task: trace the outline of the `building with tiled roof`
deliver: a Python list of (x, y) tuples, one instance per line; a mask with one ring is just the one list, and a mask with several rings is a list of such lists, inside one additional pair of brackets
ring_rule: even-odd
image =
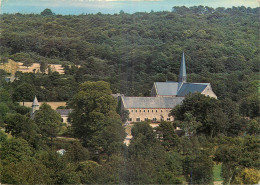
[(169, 81), (165, 82), (154, 82), (151, 92), (151, 97), (127, 97), (121, 94), (121, 109), (129, 111), (129, 118), (128, 122), (136, 122), (150, 120), (154, 122), (159, 122), (163, 120), (169, 121), (173, 121), (175, 119), (169, 116), (170, 111), (177, 105), (181, 104), (185, 97), (187, 95), (191, 93), (200, 93), (210, 97), (217, 98), (211, 87), (210, 83), (190, 83), (186, 82), (187, 80), (185, 58), (184, 53), (183, 53), (178, 80), (178, 82), (173, 82)]

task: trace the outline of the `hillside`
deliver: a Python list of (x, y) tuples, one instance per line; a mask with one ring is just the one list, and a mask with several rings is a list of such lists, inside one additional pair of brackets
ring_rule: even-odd
[(112, 84), (113, 93), (123, 93), (127, 95), (138, 95), (148, 96), (154, 81), (176, 80), (179, 68), (182, 51), (185, 51), (187, 65), (188, 81), (201, 82), (210, 82), (218, 97), (222, 99), (227, 97), (237, 101), (251, 93), (256, 92), (255, 81), (259, 72), (259, 50), (258, 46), (259, 34), (259, 8), (234, 7), (230, 9), (219, 8), (213, 9), (199, 6), (190, 8), (176, 7), (173, 12), (158, 12), (129, 14), (123, 13), (111, 15), (105, 14), (91, 14), (75, 16), (64, 16), (60, 15), (46, 16), (34, 14), (6, 14), (2, 15), (1, 29), (2, 33), (0, 37), (2, 55), (6, 55), (15, 60), (29, 63), (34, 60), (66, 65), (75, 64), (80, 64), (83, 68), (71, 71), (67, 66), (65, 73), (73, 75), (77, 82), (83, 82), (87, 80), (105, 80)]

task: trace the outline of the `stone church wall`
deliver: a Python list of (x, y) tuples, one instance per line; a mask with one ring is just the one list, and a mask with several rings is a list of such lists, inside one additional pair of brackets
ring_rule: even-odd
[(129, 113), (129, 118), (128, 122), (137, 122), (150, 120), (153, 122), (159, 122), (163, 120), (166, 121), (173, 121), (174, 119), (171, 115), (171, 117), (168, 116), (170, 112), (173, 109), (155, 109), (157, 108), (149, 109), (140, 109), (136, 108), (138, 109), (126, 109), (128, 110), (130, 114)]

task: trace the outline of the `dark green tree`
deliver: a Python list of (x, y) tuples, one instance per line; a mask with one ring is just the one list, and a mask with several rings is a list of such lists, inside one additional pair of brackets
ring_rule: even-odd
[(47, 8), (45, 9), (41, 12), (42, 17), (43, 16), (49, 16), (56, 15), (51, 11), (53, 10)]
[(70, 103), (70, 107), (74, 110), (73, 111), (70, 116), (75, 136), (81, 139), (85, 145), (90, 145), (90, 142), (94, 136), (96, 136), (99, 132), (103, 130), (107, 124), (105, 119), (108, 118), (112, 115), (117, 115), (118, 119), (120, 117), (116, 113), (116, 103), (115, 99), (111, 96), (112, 92), (108, 83), (101, 81), (97, 82), (86, 82), (81, 85), (77, 94), (73, 98)]
[(60, 131), (61, 125), (61, 119), (60, 115), (47, 104), (45, 103), (43, 103), (38, 110), (35, 115), (34, 120), (40, 130), (41, 134), (45, 137), (50, 137), (51, 139), (57, 136), (58, 132)]

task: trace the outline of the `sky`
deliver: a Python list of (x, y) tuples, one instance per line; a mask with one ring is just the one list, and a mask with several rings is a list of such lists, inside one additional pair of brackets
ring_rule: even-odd
[(90, 13), (98, 13), (98, 12), (111, 14), (118, 13), (122, 10), (127, 13), (143, 12), (158, 11), (171, 11), (173, 6), (187, 6), (187, 7), (200, 5), (212, 7), (214, 8), (219, 7), (223, 7), (242, 6), (255, 8), (260, 6), (260, 0), (0, 0), (1, 6), (0, 13), (38, 13), (42, 12), (46, 8), (50, 8), (54, 13), (59, 14), (69, 14), (76, 15)]

